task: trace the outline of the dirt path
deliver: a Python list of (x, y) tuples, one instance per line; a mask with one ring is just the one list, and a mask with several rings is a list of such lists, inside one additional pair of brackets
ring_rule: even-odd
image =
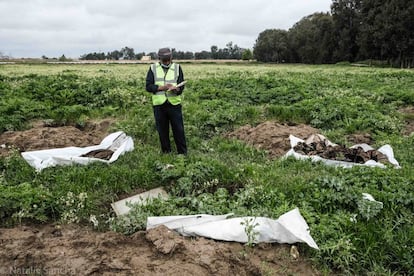
[(203, 238), (185, 238), (163, 227), (152, 229), (147, 232), (138, 232), (131, 236), (125, 236), (121, 234), (112, 232), (96, 232), (85, 226), (73, 225), (56, 226), (52, 225), (25, 226), (7, 229), (0, 229), (0, 275), (18, 274), (47, 275), (195, 275), (320, 275), (302, 255), (296, 259), (290, 254), (291, 246), (276, 244), (262, 244), (252, 248), (247, 248), (238, 243), (216, 241)]

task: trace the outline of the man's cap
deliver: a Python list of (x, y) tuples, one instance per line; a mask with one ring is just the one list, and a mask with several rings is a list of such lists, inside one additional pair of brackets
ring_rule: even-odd
[(172, 53), (170, 49), (171, 48), (161, 48), (160, 50), (159, 48), (158, 55), (159, 59), (170, 59), (172, 57)]

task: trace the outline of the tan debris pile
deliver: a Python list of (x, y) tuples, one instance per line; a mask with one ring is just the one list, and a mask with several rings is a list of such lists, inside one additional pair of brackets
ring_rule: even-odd
[(312, 135), (303, 142), (299, 142), (293, 149), (298, 153), (309, 156), (316, 155), (326, 159), (342, 161), (358, 163), (362, 164), (370, 160), (372, 160), (383, 163), (388, 163), (388, 159), (386, 155), (376, 150), (369, 150), (365, 151), (363, 147), (358, 145), (350, 148), (345, 147), (344, 145), (340, 145), (334, 144), (325, 139), (320, 135)]

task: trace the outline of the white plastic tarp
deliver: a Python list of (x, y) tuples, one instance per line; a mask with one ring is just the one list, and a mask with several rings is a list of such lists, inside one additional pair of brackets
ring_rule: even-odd
[[(132, 138), (120, 130), (105, 137), (99, 145), (84, 147), (70, 147), (51, 149), (32, 151), (22, 152), (23, 158), (33, 167), (38, 171), (40, 171), (48, 167), (59, 165), (81, 164), (85, 165), (91, 162), (97, 161), (107, 163), (111, 163), (115, 161), (126, 152), (134, 150), (134, 144)], [(82, 157), (80, 156), (95, 150), (106, 150), (104, 149), (111, 150), (114, 152), (109, 160), (87, 157)]]
[[(334, 160), (326, 159), (316, 155), (310, 156), (301, 154), (294, 151), (294, 147), (300, 142), (306, 142), (298, 137), (291, 135), (289, 136), (291, 148), (283, 157), (287, 157), (291, 156), (299, 160), (310, 160), (314, 162), (320, 161), (328, 165), (341, 167), (345, 168), (349, 168), (355, 166), (365, 166), (386, 168), (387, 167), (383, 164), (374, 160), (369, 160), (363, 164), (356, 163), (343, 161)], [(398, 161), (394, 157), (393, 148), (388, 144), (381, 147), (377, 150), (385, 155), (390, 163), (396, 168), (400, 168)], [(363, 148), (364, 151), (373, 150), (374, 148), (367, 144), (356, 144), (350, 148), (355, 148), (359, 147)], [(321, 135), (317, 135), (320, 137), (326, 139), (326, 143), (332, 145), (336, 145), (328, 140)]]
[(249, 241), (246, 231), (246, 221), (250, 220), (249, 224), (254, 226), (253, 232), (257, 234), (253, 242), (257, 243), (262, 242), (268, 242), (287, 243), (306, 242), (311, 248), (319, 249), (309, 232), (309, 227), (297, 208), (296, 208), (280, 216), (277, 220), (261, 217), (248, 217), (226, 218), (232, 214), (215, 216), (205, 214), (185, 216), (172, 216), (148, 217), (147, 222), (147, 230), (162, 225), (176, 231), (185, 236), (201, 236), (217, 240), (232, 241), (246, 243)]
[(118, 201), (111, 204), (111, 205), (113, 209), (117, 215), (118, 216), (127, 214), (130, 210), (131, 209), (129, 205), (132, 204), (136, 204), (145, 205), (148, 201), (149, 200), (156, 198), (164, 199), (168, 199), (168, 195), (164, 189), (160, 187), (158, 187), (150, 190)]

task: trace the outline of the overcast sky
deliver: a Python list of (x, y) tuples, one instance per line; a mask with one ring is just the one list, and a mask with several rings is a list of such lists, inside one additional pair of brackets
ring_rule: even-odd
[(208, 50), (213, 44), (223, 49), (230, 40), (239, 47), (252, 49), (260, 32), (274, 28), (287, 30), (302, 18), (315, 12), (326, 12), (330, 10), (331, 0), (191, 0), (120, 0), (114, 1), (104, 0), (0, 0), (0, 53), (14, 57), (59, 57), (64, 53), (66, 57), (77, 58), (83, 54), (94, 52), (106, 52), (120, 49), (126, 46), (134, 48), (135, 53), (156, 51), (161, 47), (171, 47), (183, 51), (195, 51)]

